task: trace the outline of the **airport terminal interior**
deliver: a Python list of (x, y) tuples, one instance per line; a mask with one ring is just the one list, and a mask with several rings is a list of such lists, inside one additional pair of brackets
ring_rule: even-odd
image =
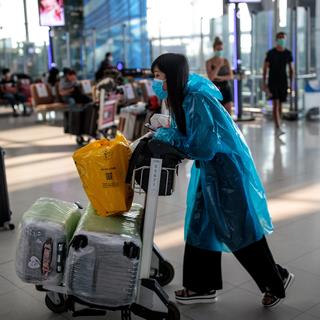
[[(17, 273), (16, 261), (30, 265), (22, 259), (20, 241), (25, 213), (38, 199), (43, 197), (81, 204), (82, 219), (89, 202), (73, 158), (74, 153), (113, 133), (117, 129), (131, 144), (149, 131), (145, 125), (153, 113), (169, 116), (165, 101), (159, 99), (154, 91), (151, 64), (160, 54), (178, 53), (188, 57), (190, 72), (211, 78), (205, 63), (213, 57), (220, 58), (212, 47), (217, 36), (223, 45), (223, 58), (228, 62), (233, 77), (228, 80), (231, 93), (231, 119), (226, 112), (222, 113), (241, 131), (250, 149), (256, 170), (264, 186), (274, 229), (266, 238), (276, 262), (295, 275), (294, 281), (279, 304), (270, 309), (261, 305), (262, 294), (252, 278), (231, 253), (224, 252), (222, 256), (222, 270), (223, 290), (217, 290), (217, 301), (209, 303), (183, 304), (175, 302), (175, 291), (182, 288), (184, 252), (185, 245), (184, 232), (188, 186), (194, 161), (184, 158), (175, 172), (174, 190), (170, 196), (159, 196), (154, 233), (154, 242), (165, 259), (174, 269), (170, 282), (162, 287), (165, 293), (161, 300), (168, 315), (159, 316), (151, 313), (144, 317), (117, 310), (107, 310), (105, 315), (80, 313), (79, 319), (139, 319), (232, 320), (238, 319), (259, 320), (320, 320), (320, 64), (320, 2), (313, 0), (263, 0), (259, 1), (177, 0), (66, 0), (62, 1), (0, 0), (0, 64), (2, 80), (0, 84), (0, 138), (1, 164), (0, 181), (2, 185), (0, 199), (0, 262), (0, 320), (60, 320), (73, 318), (71, 303), (64, 284), (46, 286), (45, 282), (32, 282)], [(267, 50), (281, 46), (278, 37), (279, 32), (283, 34), (292, 58), (288, 63), (295, 72), (291, 75), (288, 67), (288, 81), (293, 80), (285, 89), (286, 99), (282, 104), (281, 127), (277, 128), (271, 92), (264, 88), (264, 64)], [(63, 94), (63, 84), (76, 80), (80, 95), (73, 98)], [(10, 86), (16, 86), (14, 103), (5, 94), (5, 75), (11, 75)], [(145, 207), (145, 214), (151, 214), (152, 210), (147, 211), (144, 192), (134, 192), (133, 202)], [(136, 280), (132, 301), (143, 301), (143, 285)], [(87, 284), (99, 272), (85, 265)], [(45, 7), (50, 2), (55, 2), (55, 16), (46, 15)], [(97, 306), (78, 303), (77, 310), (98, 310)], [(55, 268), (51, 266), (44, 272), (45, 244), (42, 253), (42, 276), (51, 272)], [(19, 17), (19, 27), (12, 29), (12, 15), (14, 11)], [(149, 298), (160, 297), (158, 290), (149, 288)], [(173, 314), (166, 310), (169, 301), (174, 303)], [(49, 82), (53, 69), (57, 82)], [(151, 224), (149, 232), (154, 232)]]

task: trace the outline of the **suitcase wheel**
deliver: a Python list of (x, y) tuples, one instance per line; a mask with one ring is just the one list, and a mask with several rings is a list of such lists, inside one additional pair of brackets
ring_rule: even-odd
[(76, 137), (76, 141), (79, 146), (82, 146), (84, 144), (88, 144), (91, 140), (91, 138), (90, 137), (86, 139), (84, 139), (84, 137), (79, 135), (79, 136)]
[(76, 139), (76, 143), (80, 146), (82, 146), (84, 142), (84, 138), (81, 136), (77, 136)]
[(2, 226), (3, 230), (13, 230), (15, 229), (15, 225), (9, 222), (5, 222), (4, 224), (0, 226), (1, 228)]
[(51, 292), (47, 292), (45, 298), (45, 303), (49, 310), (50, 310), (55, 313), (63, 313), (67, 311), (68, 310), (66, 300), (63, 294), (59, 293)]
[(174, 276), (175, 273), (174, 268), (168, 261), (162, 260), (164, 261), (160, 261), (159, 266), (159, 271), (157, 275), (153, 277), (159, 284), (162, 287), (167, 285), (173, 280)]

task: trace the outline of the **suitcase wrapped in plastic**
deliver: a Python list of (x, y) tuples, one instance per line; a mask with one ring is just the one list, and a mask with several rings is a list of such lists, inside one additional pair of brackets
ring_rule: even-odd
[(50, 198), (40, 198), (24, 213), (20, 227), (16, 255), (16, 272), (20, 279), (28, 283), (41, 284), (60, 285), (63, 280), (63, 275), (68, 246), (79, 221), (81, 214), (76, 204)]
[(133, 204), (130, 211), (121, 215), (104, 217), (96, 215), (94, 210), (90, 203), (77, 228), (69, 250), (66, 267), (66, 285), (69, 293), (79, 298), (85, 302), (101, 306), (113, 307), (117, 307), (129, 305), (134, 302), (138, 278), (139, 258), (140, 254), (141, 242), (140, 232), (143, 208), (139, 205)]

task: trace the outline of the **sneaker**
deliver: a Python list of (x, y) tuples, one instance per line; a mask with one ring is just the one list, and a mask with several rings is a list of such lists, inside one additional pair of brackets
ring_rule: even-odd
[(197, 293), (193, 293), (193, 292), (187, 289), (181, 289), (183, 290), (176, 291), (175, 294), (175, 298), (178, 303), (183, 304), (191, 304), (210, 303), (214, 303), (217, 301), (217, 297), (216, 290), (213, 290), (207, 293), (203, 293), (201, 294)]
[(290, 287), (293, 282), (295, 277), (293, 273), (290, 273), (289, 270), (287, 275), (283, 280), (285, 290), (286, 290)]
[[(284, 298), (279, 298), (273, 295), (271, 292), (267, 291), (264, 295), (262, 301), (263, 306), (266, 308), (271, 308), (279, 304)], [(287, 276), (283, 279), (283, 281), (285, 292), (287, 292), (287, 290), (291, 285), (293, 282), (295, 277), (293, 273), (288, 272)]]

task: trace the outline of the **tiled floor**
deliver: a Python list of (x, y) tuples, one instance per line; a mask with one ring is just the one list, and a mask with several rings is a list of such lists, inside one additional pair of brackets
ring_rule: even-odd
[[(254, 122), (240, 124), (255, 159), (257, 168), (264, 182), (269, 200), (269, 206), (275, 226), (275, 232), (268, 239), (276, 260), (290, 269), (297, 276), (285, 302), (273, 310), (264, 310), (260, 304), (261, 295), (253, 282), (232, 255), (224, 254), (223, 259), (224, 289), (219, 294), (218, 303), (210, 305), (179, 306), (183, 319), (196, 320), (217, 319), (290, 319), (305, 320), (320, 319), (320, 144), (320, 123), (285, 122), (286, 134), (280, 139), (274, 138), (272, 123), (262, 118)], [(11, 205), (13, 213), (13, 221), (17, 226), (24, 211), (40, 196), (49, 196), (71, 201), (78, 200), (85, 204), (87, 201), (71, 157), (72, 152), (76, 149), (74, 137), (63, 134), (61, 127), (36, 123), (33, 118), (19, 118), (15, 119), (0, 113), (0, 144), (7, 152), (6, 163)], [(0, 319), (20, 320), (71, 319), (71, 315), (54, 315), (45, 307), (43, 294), (34, 290), (33, 286), (21, 282), (14, 272), (15, 243), (18, 231), (0, 233)], [(185, 198), (190, 162), (186, 162), (181, 166), (177, 183), (177, 189), (174, 195), (160, 200), (155, 240), (165, 256), (174, 264), (176, 271), (174, 281), (165, 289), (173, 298), (173, 291), (181, 286), (183, 247), (183, 223), (185, 204)], [(120, 319), (119, 313), (110, 312), (105, 319)], [(89, 317), (88, 320), (97, 318)]]

